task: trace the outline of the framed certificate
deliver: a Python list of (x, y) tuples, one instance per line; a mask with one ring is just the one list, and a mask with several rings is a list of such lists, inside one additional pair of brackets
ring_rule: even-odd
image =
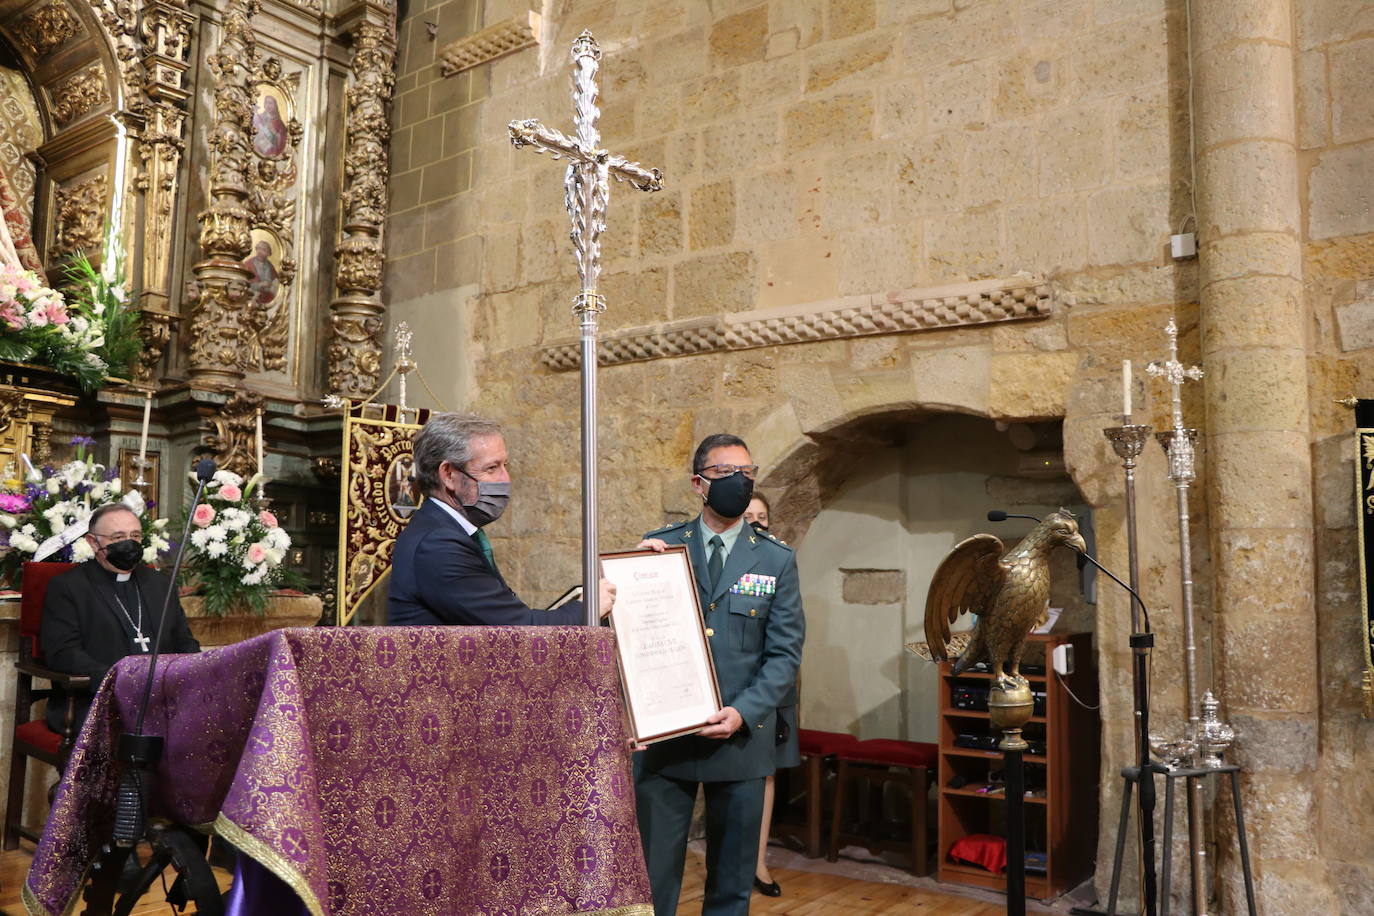
[(707, 726), (707, 718), (722, 708), (719, 689), (699, 601), (696, 583), (685, 546), (674, 546), (661, 553), (648, 550), (604, 554), (600, 557), (604, 576), (617, 586), (616, 601), (610, 618), (616, 635), (617, 659), (633, 736), (638, 742), (647, 744), (700, 731)]

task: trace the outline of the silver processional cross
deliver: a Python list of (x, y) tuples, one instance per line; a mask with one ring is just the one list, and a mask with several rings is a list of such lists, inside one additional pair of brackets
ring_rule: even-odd
[(517, 120), (508, 124), (512, 144), (568, 160), (565, 182), (565, 203), (571, 222), (570, 235), (577, 257), (581, 288), (573, 304), (581, 329), (583, 541), (582, 575), (586, 624), (595, 626), (599, 621), (598, 595), (599, 559), (597, 544), (597, 386), (597, 319), (607, 305), (597, 289), (600, 270), (600, 237), (605, 228), (610, 178), (628, 182), (642, 191), (660, 191), (662, 176), (658, 169), (649, 169), (600, 148), (597, 73), (602, 52), (590, 32), (585, 30), (572, 42), (572, 73), (575, 138), (533, 120)]

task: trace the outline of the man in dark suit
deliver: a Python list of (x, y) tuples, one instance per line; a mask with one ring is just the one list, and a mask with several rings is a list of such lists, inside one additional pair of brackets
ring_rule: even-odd
[[(150, 653), (168, 591), (172, 593), (162, 637), (162, 651), (169, 653), (197, 653), (200, 647), (190, 630), (170, 577), (143, 564), (142, 526), (137, 515), (121, 503), (98, 507), (91, 515), (85, 537), (95, 557), (51, 579), (46, 596), (39, 638), (47, 661), (54, 670), (90, 677), (93, 692), (116, 661), (130, 654)], [(49, 700), (45, 719), (55, 731), (62, 731), (67, 696), (57, 687), (58, 694)], [(75, 730), (81, 728), (93, 694), (74, 696)]]
[[(511, 484), (507, 451), (500, 425), (481, 417), (451, 413), (433, 414), (413, 443), (417, 483), (427, 497), (399, 537), (394, 548), (388, 602), (389, 625), (577, 625), (585, 622), (582, 601), (572, 601), (555, 610), (534, 609), (522, 602), (501, 576), (483, 527), (501, 516), (509, 500)], [(602, 578), (599, 597), (601, 617), (608, 615), (614, 600), (614, 585)]]
[(698, 518), (647, 534), (639, 548), (662, 550), (669, 544), (686, 544), (694, 571), (724, 707), (710, 717), (708, 727), (699, 733), (648, 746), (636, 761), (636, 789), (639, 820), (656, 915), (674, 916), (680, 894), (691, 815), (699, 784), (705, 788), (707, 868), (703, 916), (748, 914), (760, 832), (765, 777), (775, 770), (778, 708), (794, 684), (800, 664), (805, 627), (794, 551), (765, 532), (757, 532), (743, 522), (757, 472), (744, 441), (723, 433), (705, 438), (694, 454), (692, 485), (705, 504)]

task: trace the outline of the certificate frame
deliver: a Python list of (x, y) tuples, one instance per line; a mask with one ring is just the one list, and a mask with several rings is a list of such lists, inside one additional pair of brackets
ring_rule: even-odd
[[(662, 551), (637, 550), (601, 554), (602, 575), (617, 585), (616, 605), (609, 618), (616, 637), (616, 658), (631, 733), (636, 742), (646, 745), (699, 732), (708, 726), (707, 718), (721, 708), (721, 695), (694, 574), (685, 545), (674, 545)], [(643, 611), (651, 606), (656, 626), (652, 628)], [(655, 578), (657, 587), (640, 584)], [(670, 708), (682, 697), (682, 709)], [(657, 645), (649, 647), (649, 639), (657, 639)]]

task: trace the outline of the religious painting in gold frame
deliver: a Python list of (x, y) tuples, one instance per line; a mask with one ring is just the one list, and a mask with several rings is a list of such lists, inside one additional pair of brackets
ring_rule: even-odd
[(408, 408), (402, 420), (400, 408), (395, 405), (362, 404), (354, 407), (346, 414), (343, 430), (343, 454), (341, 488), (339, 558), (337, 578), (338, 620), (342, 626), (351, 622), (364, 601), (389, 575), (395, 541), (423, 499), (414, 476), (413, 439), (429, 417), (429, 410)]

